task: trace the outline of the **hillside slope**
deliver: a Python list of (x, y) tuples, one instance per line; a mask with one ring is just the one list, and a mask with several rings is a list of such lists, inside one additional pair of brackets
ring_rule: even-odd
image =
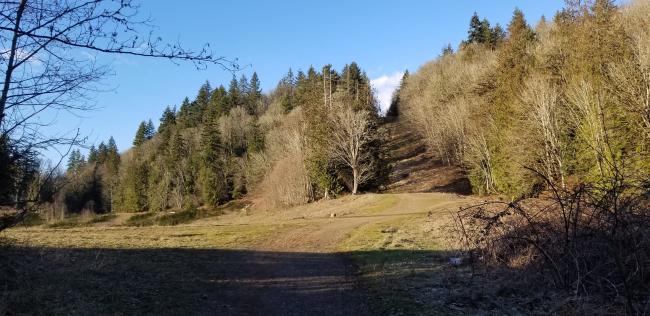
[(427, 150), (424, 140), (415, 130), (402, 120), (397, 120), (384, 125), (390, 134), (388, 145), (393, 167), (386, 193), (407, 193), (440, 192), (454, 193), (466, 195), (471, 193), (470, 183), (461, 169), (455, 166), (445, 165), (442, 160), (436, 157)]

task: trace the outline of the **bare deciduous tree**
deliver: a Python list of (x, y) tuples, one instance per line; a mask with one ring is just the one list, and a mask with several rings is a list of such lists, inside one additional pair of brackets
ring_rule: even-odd
[(371, 175), (371, 166), (368, 162), (368, 154), (363, 147), (371, 141), (370, 128), (370, 113), (365, 110), (356, 111), (340, 102), (335, 102), (330, 114), (331, 126), (331, 132), (328, 140), (332, 158), (346, 165), (351, 169), (353, 182), (351, 190), (353, 195), (357, 193), (359, 185), (370, 179)]
[(563, 147), (560, 139), (562, 122), (559, 119), (559, 94), (549, 81), (538, 77), (529, 79), (527, 82), (521, 98), (525, 107), (529, 109), (529, 121), (536, 137), (541, 144), (540, 152), (540, 159), (546, 177), (552, 181), (558, 181), (564, 189), (565, 185), (565, 166), (563, 156)]

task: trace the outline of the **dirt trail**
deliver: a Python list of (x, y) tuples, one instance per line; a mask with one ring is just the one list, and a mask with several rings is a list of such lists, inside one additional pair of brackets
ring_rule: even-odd
[[(353, 232), (361, 227), (419, 213), (437, 212), (468, 202), (458, 194), (469, 194), (469, 184), (458, 168), (445, 166), (426, 151), (423, 141), (401, 122), (392, 122), (387, 127), (391, 133), (389, 146), (391, 150), (393, 172), (390, 178), (392, 184), (388, 186), (388, 192), (406, 194), (393, 194), (375, 195), (372, 204), (363, 206), (348, 203), (323, 214), (323, 209), (318, 216), (301, 218), (293, 221), (301, 224), (298, 228), (290, 230), (261, 243), (256, 248), (263, 251), (280, 252), (321, 253), (330, 254), (315, 262), (289, 261), (280, 266), (270, 265), (260, 265), (258, 271), (265, 274), (286, 273), (293, 275), (306, 275), (305, 270), (318, 271), (318, 276), (310, 277), (307, 285), (297, 280), (286, 280), (288, 287), (272, 288), (264, 293), (255, 305), (266, 313), (287, 314), (310, 314), (326, 312), (334, 315), (368, 314), (369, 310), (359, 292), (355, 290), (356, 281), (349, 259), (344, 255), (337, 253), (337, 245)], [(301, 301), (294, 300), (291, 291), (305, 287), (316, 287), (326, 295), (303, 297)], [(417, 193), (420, 192), (452, 192), (457, 194), (431, 193)], [(279, 306), (279, 310), (266, 309), (269, 306)], [(265, 255), (261, 255), (260, 262), (268, 259)]]
[[(416, 214), (441, 212), (467, 202), (466, 198), (449, 194), (431, 193), (422, 194), (397, 194), (375, 195), (375, 204), (385, 204), (388, 199), (391, 205), (386, 209), (374, 210), (372, 204), (358, 210), (340, 209), (345, 215), (327, 218), (321, 217), (295, 220), (304, 224), (298, 227), (262, 242), (254, 248), (260, 250), (259, 255), (254, 255), (251, 261), (256, 264), (251, 271), (253, 275), (284, 276), (262, 293), (255, 292), (249, 301), (254, 309), (253, 315), (262, 311), (266, 314), (298, 315), (303, 314), (364, 315), (371, 313), (362, 294), (356, 287), (355, 269), (346, 255), (337, 252), (337, 245), (355, 230), (361, 227)], [(267, 253), (294, 253), (318, 255), (318, 260), (278, 260)], [(304, 296), (297, 300), (295, 293), (314, 290), (321, 294)]]

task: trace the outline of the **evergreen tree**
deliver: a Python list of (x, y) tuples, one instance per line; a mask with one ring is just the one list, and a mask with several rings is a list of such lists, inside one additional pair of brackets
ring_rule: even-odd
[(176, 120), (180, 128), (186, 128), (195, 126), (196, 122), (193, 121), (193, 116), (192, 112), (193, 110), (192, 105), (188, 97), (185, 97), (181, 104), (181, 105), (176, 117)]
[(117, 175), (119, 169), (120, 161), (120, 157), (116, 143), (113, 137), (111, 136), (108, 142), (105, 163), (108, 173), (113, 176)]
[(239, 85), (239, 83), (235, 77), (233, 76), (228, 89), (228, 96), (227, 109), (229, 113), (229, 110), (238, 106), (241, 104), (241, 98), (242, 100), (241, 91)]
[(200, 88), (197, 94), (197, 96), (194, 102), (194, 109), (195, 107), (194, 114), (193, 118), (198, 119), (201, 117), (209, 105), (212, 89), (209, 81), (206, 81)]
[(481, 38), (480, 44), (491, 44), (493, 41), (492, 37), (493, 35), (492, 31), (493, 31), (488, 20), (487, 19), (483, 19), (480, 26)]
[(201, 137), (201, 154), (200, 158), (199, 183), (201, 190), (201, 195), (203, 202), (209, 205), (216, 206), (221, 201), (227, 199), (227, 191), (226, 179), (224, 175), (224, 165), (221, 157), (222, 153), (222, 149), (218, 125), (214, 123), (204, 125)]
[(139, 146), (144, 143), (147, 139), (147, 123), (144, 122), (146, 121), (142, 121), (139, 125), (134, 138), (133, 145), (135, 146)]
[(249, 82), (247, 78), (244, 74), (242, 74), (239, 79), (238, 86), (240, 94), (241, 99), (240, 100), (241, 103), (245, 103), (246, 99), (250, 92), (250, 86)]
[(262, 93), (258, 76), (256, 72), (254, 72), (249, 83), (247, 97), (247, 112), (251, 115), (256, 115), (258, 111), (258, 108), (262, 98)]
[(88, 163), (90, 164), (99, 162), (98, 158), (98, 154), (97, 150), (94, 145), (91, 145), (88, 156)]
[(228, 98), (228, 94), (226, 90), (223, 85), (221, 85), (211, 93), (211, 97), (207, 113), (208, 116), (210, 116), (210, 119), (204, 121), (208, 122), (215, 118), (217, 118), (229, 112)]
[(361, 69), (356, 62), (353, 62), (348, 65), (345, 65), (341, 73), (340, 82), (336, 89), (343, 89), (341, 94), (343, 97), (343, 101), (356, 110), (364, 109), (376, 114), (377, 110), (369, 79), (365, 73)]
[(442, 54), (440, 55), (445, 56), (450, 55), (454, 53), (454, 51), (450, 43), (449, 42), (442, 50)]
[(527, 191), (534, 183), (528, 171), (523, 168), (521, 162), (517, 159), (523, 159), (524, 155), (513, 154), (513, 148), (509, 148), (505, 143), (516, 142), (520, 135), (525, 135), (526, 127), (519, 118), (524, 117), (523, 108), (516, 105), (526, 78), (528, 77), (534, 62), (529, 46), (534, 42), (535, 34), (527, 23), (522, 12), (517, 8), (508, 27), (508, 37), (500, 46), (497, 58), (497, 70), (493, 77), (495, 89), (491, 93), (491, 107), (489, 112), (494, 121), (493, 126), (495, 130), (488, 140), (488, 145), (493, 151), (491, 158), (492, 171), (497, 190), (517, 194)]
[(145, 139), (147, 140), (151, 140), (155, 135), (155, 127), (151, 119), (149, 119), (145, 127)]
[(503, 29), (500, 24), (497, 23), (493, 29), (491, 31), (491, 40), (490, 45), (491, 43), (492, 48), (494, 48), (498, 47), (501, 42), (505, 39), (506, 35), (505, 31)]
[(485, 34), (483, 30), (483, 24), (480, 19), (477, 13), (475, 11), (470, 20), (470, 26), (469, 26), (467, 42), (470, 43), (483, 43)]
[(176, 114), (174, 109), (172, 109), (168, 106), (167, 106), (164, 111), (160, 119), (160, 123), (158, 129), (158, 133), (162, 133), (167, 131), (176, 124)]
[(402, 78), (398, 87), (393, 94), (390, 106), (387, 111), (386, 116), (389, 117), (399, 117), (400, 97), (401, 91), (403, 91), (404, 87), (409, 76), (409, 72), (407, 69), (404, 73)]
[(83, 155), (81, 154), (79, 149), (76, 149), (71, 151), (68, 160), (67, 168), (68, 172), (75, 173), (76, 173), (84, 166), (85, 162)]
[(107, 155), (107, 148), (103, 141), (99, 144), (98, 149), (98, 162), (100, 163), (104, 163), (106, 159)]
[(276, 93), (278, 97), (281, 106), (284, 110), (285, 114), (289, 112), (295, 107), (294, 93), (295, 85), (295, 81), (292, 69), (290, 68), (287, 74), (281, 79), (276, 88)]

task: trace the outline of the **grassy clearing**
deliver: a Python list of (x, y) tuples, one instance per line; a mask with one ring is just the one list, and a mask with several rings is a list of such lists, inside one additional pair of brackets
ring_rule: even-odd
[(118, 215), (111, 213), (108, 214), (78, 215), (71, 216), (56, 222), (50, 223), (46, 225), (49, 228), (55, 228), (62, 229), (66, 228), (83, 227), (91, 226), (94, 224), (106, 222), (110, 221), (116, 218)]
[(397, 204), (398, 200), (397, 196), (391, 195), (379, 195), (377, 201), (369, 206), (362, 208), (356, 213), (366, 215), (370, 215), (378, 213), (384, 211), (393, 207)]
[(161, 213), (156, 213), (152, 212), (139, 214), (134, 215), (125, 222), (125, 226), (132, 226), (139, 227), (159, 225), (160, 226), (172, 226), (189, 223), (193, 222), (200, 219), (219, 216), (230, 212), (237, 211), (247, 206), (247, 204), (241, 201), (232, 201), (228, 203), (214, 208), (192, 208), (180, 211), (173, 211)]
[(447, 289), (454, 280), (465, 278), (468, 272), (466, 268), (453, 268), (446, 264), (448, 257), (454, 253), (443, 239), (438, 238), (441, 223), (439, 215), (436, 219), (422, 214), (372, 224), (361, 227), (350, 234), (339, 246), (340, 251), (347, 253), (359, 269), (360, 282), (369, 292), (374, 312), (380, 314), (417, 315), (436, 314), (456, 314), (455, 306), (441, 296), (430, 296)]
[(142, 227), (81, 227), (65, 229), (43, 229), (33, 228), (25, 229), (17, 228), (9, 230), (3, 233), (6, 237), (13, 239), (17, 244), (38, 247), (67, 248), (100, 248), (123, 249), (170, 248), (246, 248), (273, 235), (295, 227), (295, 225), (274, 225), (252, 224), (250, 225), (224, 226), (188, 226), (166, 227), (162, 226)]

